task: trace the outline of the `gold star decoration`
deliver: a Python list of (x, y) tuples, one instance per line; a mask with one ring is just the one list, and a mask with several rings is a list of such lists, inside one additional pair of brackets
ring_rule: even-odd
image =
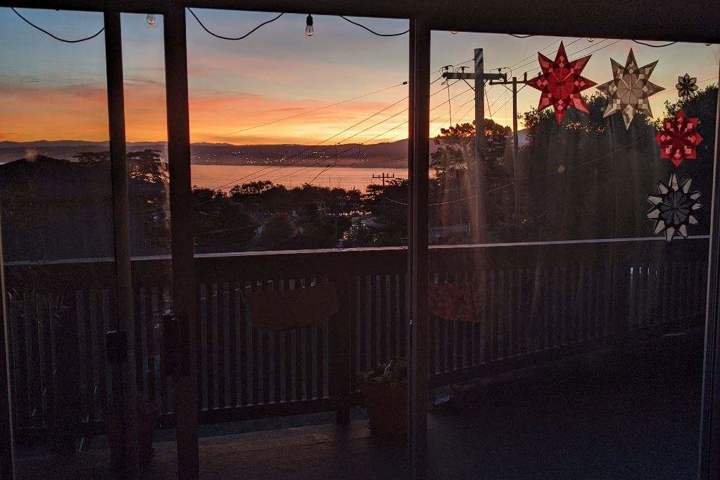
[(608, 104), (604, 113), (604, 118), (621, 111), (626, 129), (628, 129), (636, 113), (640, 112), (648, 116), (652, 116), (648, 97), (665, 89), (650, 82), (649, 78), (658, 62), (656, 61), (639, 68), (631, 48), (624, 67), (611, 58), (611, 64), (614, 79), (596, 87), (608, 97)]

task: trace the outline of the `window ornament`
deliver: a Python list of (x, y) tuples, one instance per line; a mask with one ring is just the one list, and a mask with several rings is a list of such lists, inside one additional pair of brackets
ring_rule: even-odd
[(650, 82), (649, 78), (658, 62), (657, 60), (642, 67), (638, 67), (633, 51), (631, 48), (624, 66), (611, 58), (611, 64), (613, 79), (597, 87), (598, 90), (608, 97), (608, 103), (604, 113), (605, 118), (618, 112), (622, 114), (626, 129), (628, 129), (636, 113), (643, 113), (651, 118), (652, 114), (648, 97), (665, 89)]
[(687, 229), (689, 225), (697, 225), (698, 221), (694, 214), (701, 206), (697, 199), (702, 195), (697, 191), (690, 192), (692, 180), (688, 177), (679, 182), (677, 176), (673, 172), (667, 183), (659, 182), (657, 187), (658, 195), (648, 195), (647, 200), (653, 206), (647, 214), (647, 218), (655, 222), (654, 234), (664, 234), (666, 241), (670, 242), (674, 238), (678, 237), (687, 238), (688, 234)]
[(684, 111), (681, 110), (676, 113), (674, 118), (667, 118), (663, 120), (662, 127), (660, 131), (656, 134), (656, 141), (660, 147), (660, 157), (671, 160), (675, 167), (679, 167), (684, 160), (697, 158), (697, 146), (702, 142), (703, 138), (697, 131), (699, 120), (697, 117), (688, 117)]
[(676, 84), (676, 88), (678, 91), (678, 97), (686, 99), (692, 97), (697, 90), (698, 90), (697, 79), (696, 77), (692, 77), (687, 73), (682, 76), (678, 76), (678, 83)]
[(557, 124), (561, 123), (568, 108), (572, 107), (585, 113), (589, 113), (587, 106), (580, 93), (580, 92), (596, 85), (596, 83), (580, 75), (592, 55), (587, 56), (569, 62), (563, 43), (561, 42), (554, 61), (538, 52), (540, 66), (542, 71), (535, 77), (528, 80), (527, 84), (542, 92), (538, 107), (540, 111), (550, 106), (554, 107)]

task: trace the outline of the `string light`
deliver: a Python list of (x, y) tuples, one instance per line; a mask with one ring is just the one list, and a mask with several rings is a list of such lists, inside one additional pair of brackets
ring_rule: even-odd
[[(261, 23), (245, 34), (235, 37), (229, 37), (218, 34), (210, 30), (200, 19), (192, 9), (188, 8), (189, 13), (193, 16), (200, 26), (209, 34), (215, 37), (226, 40), (243, 40), (262, 27), (277, 20), (285, 14), (281, 13), (267, 21)], [(105, 30), (102, 28), (94, 34), (90, 36), (74, 40), (65, 39), (57, 36), (31, 22), (14, 8), (10, 9), (27, 24), (54, 39), (66, 43), (78, 43), (90, 40), (96, 37)], [(391, 37), (400, 36), (408, 33), (410, 29), (395, 33), (380, 33), (364, 25), (350, 19), (340, 14), (340, 18), (369, 32), (377, 36), (386, 37)], [(314, 23), (312, 15), (308, 14), (306, 18), (305, 36), (310, 37), (314, 35)], [(636, 43), (642, 45), (655, 48), (664, 48), (678, 43), (673, 41), (655, 45), (643, 41), (635, 40), (630, 40)], [(146, 23), (149, 29), (157, 27), (157, 19), (155, 15), (151, 14), (146, 14)], [(510, 33), (507, 35), (522, 39), (537, 36), (532, 34), (518, 34)], [(596, 38), (585, 38), (589, 43), (593, 43)], [(450, 31), (451, 35), (456, 35), (459, 31)], [(706, 46), (711, 46), (713, 43), (705, 43)]]
[(392, 37), (404, 35), (408, 33), (409, 29), (400, 32), (394, 33), (380, 33), (364, 25), (350, 19), (344, 16), (340, 15), (340, 18), (373, 34), (377, 36), (384, 37)]
[(103, 26), (95, 33), (89, 36), (77, 39), (68, 39), (60, 37), (40, 27), (32, 22), (15, 9), (11, 7), (11, 10), (21, 19), (26, 23), (35, 29), (56, 40), (65, 43), (71, 44), (84, 42), (95, 38), (105, 31)]
[(312, 15), (308, 14), (306, 18), (305, 37), (308, 38), (314, 35), (314, 24)]
[(243, 40), (248, 37), (256, 31), (262, 27), (270, 23), (274, 22), (284, 15), (284, 12), (279, 14), (272, 18), (261, 23), (246, 33), (235, 37), (231, 37), (218, 34), (210, 30), (200, 19), (192, 9), (188, 8), (187, 9), (189, 12), (195, 19), (202, 28), (204, 30), (209, 34), (217, 38), (225, 40), (234, 41)]

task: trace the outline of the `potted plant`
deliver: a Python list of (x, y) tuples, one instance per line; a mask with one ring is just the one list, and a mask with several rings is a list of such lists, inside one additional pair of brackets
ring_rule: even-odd
[(408, 392), (407, 369), (407, 361), (402, 358), (396, 358), (365, 373), (362, 377), (361, 390), (368, 413), (370, 430), (373, 435), (382, 438), (391, 438), (404, 437), (407, 433), (408, 428), (407, 413), (407, 398)]

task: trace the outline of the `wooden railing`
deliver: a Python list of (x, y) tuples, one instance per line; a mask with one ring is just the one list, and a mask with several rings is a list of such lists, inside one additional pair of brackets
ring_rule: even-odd
[[(406, 355), (406, 251), (402, 248), (366, 249), (198, 255), (195, 264), (199, 310), (198, 351), (201, 418), (206, 422), (328, 410), (344, 405), (357, 384), (357, 374), (391, 358)], [(708, 240), (696, 239), (676, 242), (644, 241), (441, 247), (431, 248), (431, 286), (448, 283), (475, 291), (478, 309), (471, 322), (430, 317), (431, 384), (435, 386), (471, 379), (628, 339), (635, 335), (703, 321)], [(5, 268), (8, 288), (14, 412), (19, 430), (44, 429), (58, 425), (58, 419), (69, 415), (91, 430), (103, 430), (109, 382), (104, 335), (114, 323), (113, 264), (107, 259), (36, 264), (11, 263)], [(169, 346), (163, 343), (163, 314), (171, 309), (170, 260), (160, 257), (133, 260), (138, 378), (146, 399), (159, 403), (165, 423), (173, 423), (173, 381), (165, 372)], [(275, 331), (255, 327), (243, 304), (243, 292), (256, 288), (297, 289), (319, 282), (334, 282), (341, 311), (323, 324), (286, 331)]]

